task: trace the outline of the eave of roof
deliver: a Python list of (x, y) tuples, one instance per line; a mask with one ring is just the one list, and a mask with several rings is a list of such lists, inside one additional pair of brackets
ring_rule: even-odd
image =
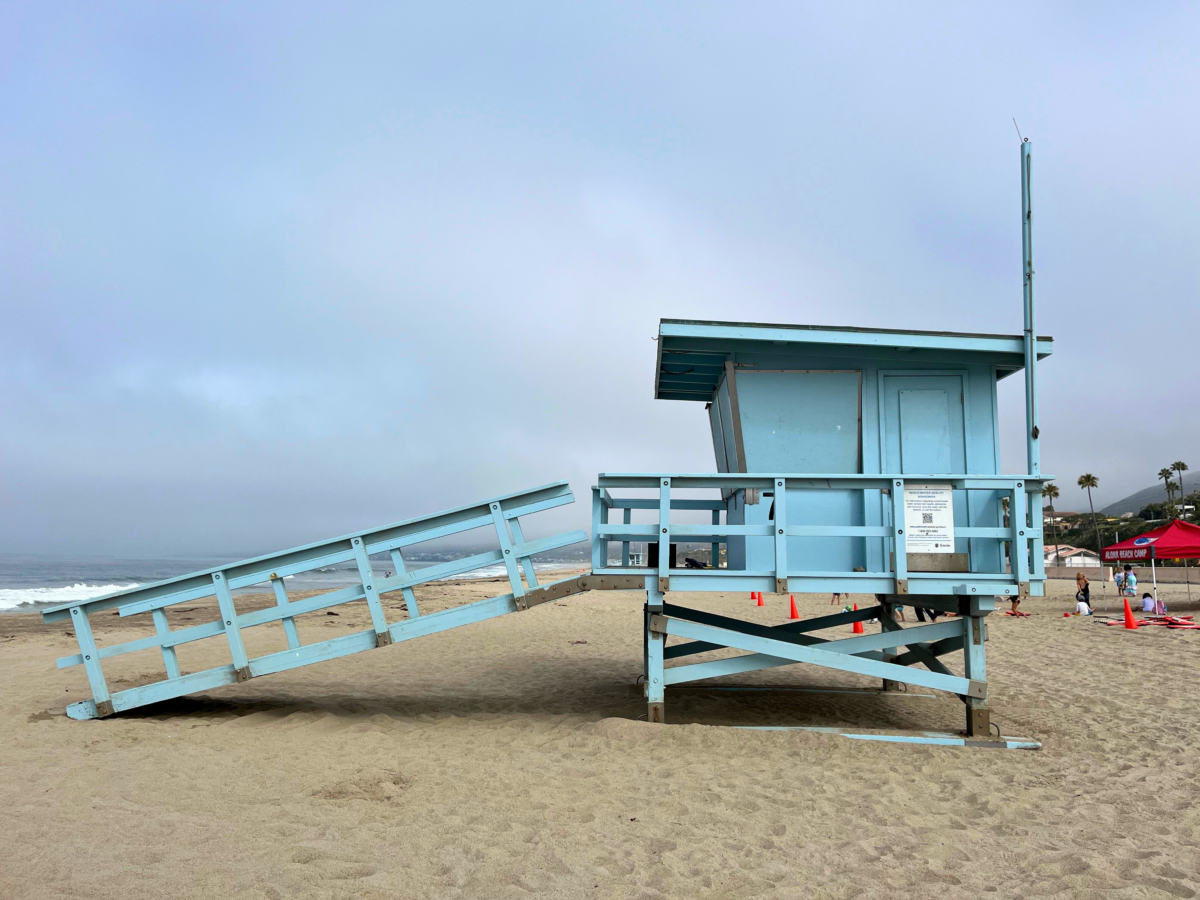
[[(1000, 378), (1023, 368), (1024, 343), (1022, 335), (1007, 335), (870, 328), (671, 319), (661, 319), (660, 323), (655, 384), (655, 398), (707, 401), (718, 383), (725, 363), (734, 353), (799, 345), (847, 348), (859, 347), (869, 351), (940, 351), (964, 353), (991, 359), (1000, 367)], [(1052, 353), (1053, 337), (1041, 336), (1038, 340), (1038, 358), (1043, 359)]]

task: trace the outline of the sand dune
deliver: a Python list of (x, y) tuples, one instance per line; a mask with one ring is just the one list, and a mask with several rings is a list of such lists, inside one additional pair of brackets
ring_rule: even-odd
[[(1130, 633), (1082, 619), (1063, 619), (1069, 585), (1056, 583), (1057, 598), (1028, 601), (1031, 619), (992, 618), (988, 660), (994, 717), (1005, 733), (1041, 739), (1042, 752), (904, 746), (851, 741), (833, 736), (710, 727), (728, 724), (793, 724), (958, 730), (962, 704), (949, 697), (682, 690), (667, 696), (668, 726), (635, 721), (646, 709), (633, 683), (640, 669), (640, 596), (630, 593), (593, 593), (432, 637), (226, 688), (103, 721), (71, 722), (62, 708), (87, 693), (82, 670), (55, 670), (53, 658), (73, 652), (74, 640), (30, 615), (0, 616), (0, 681), (3, 685), (0, 896), (7, 898), (228, 898), (807, 897), (1192, 897), (1200, 887), (1200, 840), (1194, 691), (1200, 636), (1152, 628)], [(869, 680), (794, 666), (728, 679), (737, 684), (873, 686)], [(757, 610), (742, 596), (703, 595), (688, 602), (766, 622), (783, 620), (779, 597)], [(305, 642), (367, 627), (366, 610), (300, 619)], [(493, 584), (426, 587), (420, 598), (427, 611), (487, 595)], [(162, 659), (151, 652), (111, 670), (122, 688), (158, 676)], [(219, 641), (180, 655), (186, 669), (223, 661)], [(96, 629), (102, 644), (134, 635), (127, 621), (103, 616)], [(283, 635), (254, 628), (251, 652), (283, 645)], [(798, 597), (804, 617), (829, 611), (828, 597)], [(175, 623), (206, 618), (205, 609), (171, 613)], [(1163, 593), (1175, 606), (1184, 586)]]

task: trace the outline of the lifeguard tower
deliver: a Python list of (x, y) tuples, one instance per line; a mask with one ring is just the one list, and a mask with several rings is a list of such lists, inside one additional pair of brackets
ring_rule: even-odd
[[(60, 668), (83, 666), (93, 696), (66, 708), (73, 719), (104, 718), (130, 709), (391, 645), (533, 607), (561, 597), (601, 589), (645, 591), (644, 663), (649, 720), (664, 722), (666, 687), (800, 662), (881, 679), (885, 691), (907, 683), (957, 694), (967, 707), (967, 737), (989, 746), (1033, 746), (1029, 742), (989, 741), (984, 622), (996, 599), (1043, 594), (1040, 467), (1035, 365), (1052, 349), (1035, 331), (1028, 144), (1021, 147), (1025, 325), (1022, 336), (662, 319), (659, 329), (655, 397), (704, 405), (711, 429), (716, 473), (600, 474), (592, 495), (591, 573), (540, 585), (531, 562), (538, 555), (590, 539), (580, 530), (527, 541), (521, 522), (574, 499), (565, 481), (45, 610), (45, 622), (71, 622), (80, 652), (57, 660)], [(878, 603), (867, 608), (771, 627), (684, 606), (678, 595), (701, 591), (874, 593)], [(1026, 377), (1026, 474), (999, 475), (997, 383), (1022, 369)], [(421, 611), (414, 587), (498, 564), (505, 567), (508, 591), (488, 599), (434, 612)], [(371, 629), (305, 644), (296, 622), (337, 606), (365, 602)], [(433, 541), (482, 530), (492, 535), (495, 548), (413, 571), (403, 555)], [(163, 677), (112, 691), (102, 661), (145, 650), (161, 656)], [(287, 578), (342, 563), (354, 568), (354, 584), (307, 597), (289, 593)], [(108, 610), (140, 620), (144, 637), (99, 646), (89, 617)], [(209, 639), (228, 649), (228, 663), (192, 672), (183, 665), (176, 648)], [(893, 620), (893, 607), (900, 603), (954, 614), (945, 621), (904, 628)], [(175, 628), (166, 611), (195, 601), (209, 602), (212, 621)], [(875, 619), (881, 632), (827, 640), (814, 632)], [(680, 565), (675, 549), (680, 544), (708, 544), (709, 566)], [(664, 664), (728, 647), (742, 655)], [(950, 671), (941, 658), (962, 651), (963, 675)], [(251, 591), (273, 599), (269, 605), (242, 600)], [(962, 743), (926, 735), (904, 739)], [(261, 627), (247, 646), (243, 633)], [(276, 631), (275, 647), (262, 638)]]
[[(1024, 336), (669, 320), (661, 320), (655, 397), (703, 404), (711, 429), (717, 475), (666, 473), (599, 476), (594, 499), (593, 574), (632, 575), (640, 570), (624, 564), (631, 544), (648, 541), (653, 575), (646, 615), (646, 678), (650, 719), (663, 720), (665, 686), (802, 661), (882, 678), (886, 689), (902, 682), (951, 691), (965, 699), (970, 736), (988, 731), (983, 620), (999, 598), (1043, 594), (1040, 525), (1030, 525), (1028, 495), (1040, 495), (1043, 480), (1037, 475), (1000, 476), (997, 382), (1024, 368)], [(879, 605), (772, 628), (690, 609), (669, 600), (677, 592), (734, 591), (875, 593)], [(903, 629), (892, 620), (895, 603), (954, 613), (944, 622)], [(870, 619), (883, 623), (882, 633), (828, 642), (811, 636), (813, 631)], [(682, 567), (672, 545), (686, 542), (710, 544), (710, 568)], [(741, 648), (749, 655), (666, 668), (663, 662), (721, 647)], [(937, 658), (962, 649), (965, 675), (955, 676)], [(657, 510), (653, 524), (634, 524), (634, 510)], [(609, 563), (609, 543), (620, 541), (622, 564)], [(1039, 359), (1051, 354), (1050, 337), (1035, 342)], [(637, 498), (617, 498), (616, 490), (642, 488)], [(699, 511), (712, 517), (708, 523), (685, 523)], [(667, 647), (669, 635), (691, 640)]]

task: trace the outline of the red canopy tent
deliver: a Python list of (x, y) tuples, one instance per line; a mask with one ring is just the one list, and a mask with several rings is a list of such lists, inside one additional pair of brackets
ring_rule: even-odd
[(1104, 548), (1101, 555), (1103, 562), (1129, 563), (1150, 559), (1156, 597), (1156, 576), (1154, 570), (1155, 559), (1181, 559), (1200, 558), (1200, 527), (1176, 519), (1165, 525), (1129, 539)]

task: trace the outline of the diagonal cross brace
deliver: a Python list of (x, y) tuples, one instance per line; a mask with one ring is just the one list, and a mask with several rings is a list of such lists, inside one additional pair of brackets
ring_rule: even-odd
[[(747, 630), (742, 626), (750, 626), (759, 630), (747, 633), (756, 633), (766, 637), (779, 637), (782, 641), (784, 634), (800, 635), (807, 632), (842, 626), (883, 616), (882, 607), (877, 606), (810, 619), (786, 623), (779, 626), (759, 626), (736, 619), (679, 606), (668, 604), (664, 608), (664, 614), (719, 627), (729, 627), (738, 630)], [(706, 642), (696, 642), (667, 648), (665, 658), (670, 659), (719, 649), (723, 646)], [(808, 637), (796, 643), (813, 645), (830, 642), (825, 638)]]
[[(754, 635), (662, 615), (653, 615), (650, 624), (651, 631), (698, 640), (704, 640), (753, 653), (884, 679), (895, 680), (965, 696), (986, 697), (986, 684), (951, 675), (923, 671), (812, 646), (804, 646), (788, 641)], [(898, 643), (894, 635), (881, 634), (869, 636), (893, 646)], [(936, 627), (940, 630), (958, 623), (943, 623), (939, 626), (928, 626), (911, 631), (921, 631)]]
[[(921, 662), (931, 671), (946, 675), (952, 675), (949, 669), (936, 658), (937, 654), (930, 652), (929, 648), (920, 644), (908, 644), (908, 652), (902, 656), (910, 657), (912, 662)], [(883, 616), (880, 621), (882, 626), (886, 632), (893, 633), (906, 630), (889, 616)], [(947, 635), (948, 640), (957, 635), (960, 641), (959, 645), (961, 648), (961, 636), (962, 624), (960, 619), (953, 620), (955, 634)]]

